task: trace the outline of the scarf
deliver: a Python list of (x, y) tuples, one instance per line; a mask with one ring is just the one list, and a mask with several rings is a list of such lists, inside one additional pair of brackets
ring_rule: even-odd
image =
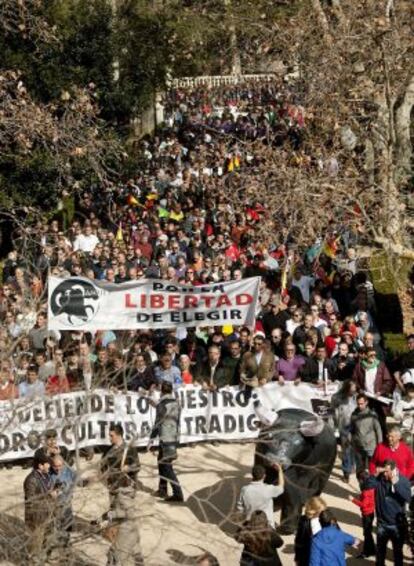
[(362, 360), (361, 364), (364, 369), (364, 370), (368, 370), (375, 369), (380, 365), (380, 361), (377, 359), (375, 359), (372, 363), (368, 363), (368, 361), (364, 360)]

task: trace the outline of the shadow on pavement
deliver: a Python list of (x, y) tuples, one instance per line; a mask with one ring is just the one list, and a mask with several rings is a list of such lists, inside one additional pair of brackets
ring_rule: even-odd
[[(198, 560), (206, 553), (202, 552), (196, 555), (187, 555), (183, 552), (175, 549), (168, 549), (167, 552), (173, 562), (176, 564), (191, 566), (195, 566), (198, 562)], [(200, 547), (198, 547), (202, 551), (204, 550)]]
[(237, 500), (242, 486), (246, 484), (246, 480), (240, 477), (230, 477), (219, 481), (212, 485), (194, 492), (188, 499), (186, 504), (191, 511), (200, 522), (215, 524), (227, 535), (233, 537), (236, 532), (239, 525), (232, 516), (235, 514)]

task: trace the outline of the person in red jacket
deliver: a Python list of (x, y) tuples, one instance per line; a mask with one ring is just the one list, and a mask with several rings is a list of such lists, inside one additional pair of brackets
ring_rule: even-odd
[(399, 427), (394, 425), (389, 430), (387, 436), (387, 440), (377, 445), (369, 465), (370, 474), (377, 475), (378, 471), (383, 472), (383, 462), (386, 460), (394, 460), (401, 475), (405, 476), (408, 480), (414, 479), (414, 455), (412, 451), (401, 439), (401, 433)]
[(360, 508), (362, 516), (362, 522), (364, 538), (363, 549), (361, 554), (356, 558), (367, 558), (376, 554), (376, 549), (372, 532), (373, 528), (373, 523), (375, 515), (375, 489), (370, 482), (370, 477), (369, 472), (365, 471), (360, 473), (358, 479), (359, 479), (361, 492), (359, 498), (355, 498), (351, 494), (348, 499)]

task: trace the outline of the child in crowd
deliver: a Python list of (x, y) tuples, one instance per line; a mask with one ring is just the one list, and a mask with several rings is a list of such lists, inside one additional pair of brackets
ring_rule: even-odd
[(370, 482), (370, 477), (368, 471), (360, 472), (358, 479), (359, 479), (361, 492), (359, 498), (356, 498), (350, 495), (348, 499), (361, 508), (362, 521), (364, 540), (363, 551), (357, 558), (366, 558), (375, 555), (376, 551), (372, 532), (375, 513), (375, 490)]

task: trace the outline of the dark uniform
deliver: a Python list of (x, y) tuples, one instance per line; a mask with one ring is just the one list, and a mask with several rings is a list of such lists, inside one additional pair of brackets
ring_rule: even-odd
[[(118, 526), (117, 535), (108, 552), (107, 566), (134, 566), (143, 565), (143, 561), (140, 540), (138, 517), (135, 502), (135, 495), (137, 480), (137, 474), (140, 468), (138, 453), (136, 448), (129, 446), (123, 442), (120, 446), (112, 445), (105, 453), (102, 458), (101, 467), (110, 495), (110, 510), (107, 515), (109, 520)], [(124, 466), (128, 467), (126, 471), (121, 471)]]
[(162, 498), (167, 496), (168, 483), (170, 483), (172, 488), (173, 494), (172, 499), (179, 501), (183, 501), (183, 493), (180, 484), (173, 468), (173, 462), (176, 458), (176, 452), (179, 441), (180, 425), (180, 406), (177, 400), (173, 394), (164, 394), (161, 398), (156, 408), (156, 417), (154, 426), (150, 436), (151, 439), (159, 438), (158, 466), (159, 474), (159, 494)]

